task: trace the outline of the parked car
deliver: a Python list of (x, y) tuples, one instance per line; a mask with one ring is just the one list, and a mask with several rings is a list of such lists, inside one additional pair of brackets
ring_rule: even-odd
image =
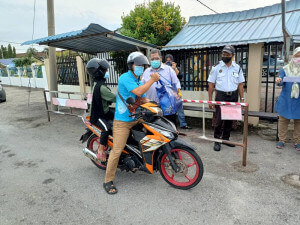
[[(276, 66), (276, 70), (275, 67), (275, 57), (270, 55), (270, 60), (267, 59), (269, 58), (267, 55), (264, 55), (263, 58), (262, 75), (264, 77), (266, 77), (268, 74), (268, 63), (269, 65), (269, 75), (272, 76), (276, 75), (283, 66), (284, 65), (284, 61), (280, 58), (277, 58)], [(243, 58), (242, 63), (243, 68), (244, 72), (246, 70), (247, 58)], [(269, 61), (269, 63), (267, 62)]]
[(5, 102), (6, 100), (6, 93), (2, 85), (1, 84), (2, 81), (0, 79), (0, 102)]

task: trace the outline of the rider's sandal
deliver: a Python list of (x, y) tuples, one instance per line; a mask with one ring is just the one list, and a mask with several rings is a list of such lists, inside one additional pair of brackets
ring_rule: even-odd
[(97, 153), (96, 155), (97, 157), (97, 161), (98, 160), (102, 162), (105, 162), (107, 157), (106, 153), (104, 152), (100, 153), (101, 154)]
[(109, 181), (111, 182), (103, 183), (103, 186), (106, 192), (111, 195), (114, 194), (116, 194), (118, 191), (116, 187), (114, 186), (113, 181)]

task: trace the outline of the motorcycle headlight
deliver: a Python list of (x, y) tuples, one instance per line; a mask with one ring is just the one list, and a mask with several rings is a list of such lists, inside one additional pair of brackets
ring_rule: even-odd
[(155, 111), (158, 116), (163, 116), (163, 110), (162, 112), (161, 108), (157, 107), (149, 107), (154, 111)]
[(172, 132), (167, 131), (160, 129), (156, 127), (152, 127), (151, 125), (151, 129), (152, 128), (166, 137), (171, 140), (174, 139), (174, 136)]

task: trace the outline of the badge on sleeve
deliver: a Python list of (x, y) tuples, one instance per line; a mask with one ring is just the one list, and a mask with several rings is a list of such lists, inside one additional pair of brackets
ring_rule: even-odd
[(219, 71), (219, 73), (222, 73), (223, 72), (221, 68)]

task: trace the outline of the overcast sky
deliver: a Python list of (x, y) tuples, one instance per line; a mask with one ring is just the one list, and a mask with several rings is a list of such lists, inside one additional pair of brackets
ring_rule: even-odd
[[(77, 30), (87, 27), (91, 23), (97, 23), (111, 30), (118, 29), (121, 25), (121, 17), (124, 13), (126, 15), (136, 6), (134, 5), (149, 1), (147, 0), (74, 0), (54, 0), (56, 34)], [(33, 28), (33, 12), (34, 0), (0, 0), (0, 44), (7, 46), (7, 41), (21, 43), (25, 41), (31, 40)], [(282, 2), (281, 0), (200, 0), (219, 13), (239, 11), (266, 6)], [(185, 17), (187, 22), (190, 16), (195, 16), (211, 14), (214, 13), (195, 0), (170, 0), (164, 2), (173, 2), (181, 8), (182, 16)], [(36, 0), (36, 6), (34, 40), (35, 39), (47, 36), (47, 0)], [(26, 51), (29, 46), (21, 46), (14, 43), (10, 43), (17, 48), (17, 53)], [(41, 50), (44, 48), (37, 48)]]

